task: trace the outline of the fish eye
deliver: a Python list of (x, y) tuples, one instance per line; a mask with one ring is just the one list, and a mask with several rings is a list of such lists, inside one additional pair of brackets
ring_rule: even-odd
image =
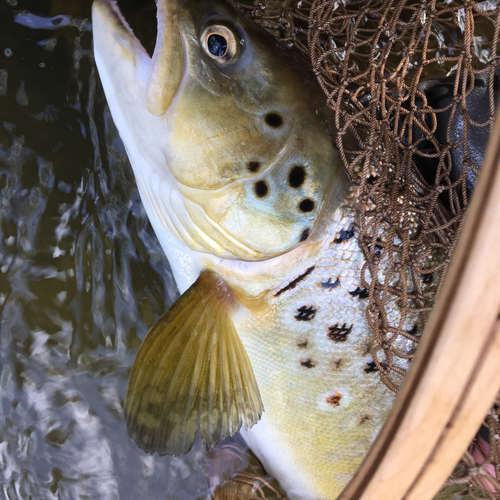
[(237, 54), (238, 48), (237, 40), (235, 34), (228, 27), (221, 25), (212, 25), (205, 30), (201, 38), (202, 42), (202, 47), (209, 56), (223, 64), (231, 63), (235, 58)]

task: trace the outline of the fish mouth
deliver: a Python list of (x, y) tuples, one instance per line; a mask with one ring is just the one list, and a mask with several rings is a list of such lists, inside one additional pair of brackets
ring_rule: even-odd
[[(116, 0), (94, 0), (92, 8), (92, 22), (94, 41), (94, 51), (97, 64), (111, 73), (118, 68), (122, 60), (129, 64), (128, 72), (132, 69), (130, 66), (131, 62), (135, 70), (133, 77), (137, 76), (144, 83), (150, 70), (151, 58), (124, 17)], [(111, 78), (112, 83), (117, 79)]]
[[(145, 103), (148, 110), (154, 116), (162, 115), (167, 111), (180, 85), (183, 75), (185, 56), (185, 52), (177, 24), (177, 5), (165, 0), (157, 0), (156, 5), (156, 11), (157, 23), (147, 22), (149, 26), (156, 25), (156, 37), (152, 57), (136, 35), (121, 10), (117, 0), (94, 0), (92, 11), (94, 38), (94, 51), (96, 55), (96, 62), (99, 58), (102, 64), (108, 68), (108, 72), (126, 60), (134, 66), (136, 72), (135, 76), (140, 82), (145, 98)], [(116, 85), (121, 86), (124, 82), (119, 78), (115, 77)], [(151, 45), (148, 40), (147, 46)]]

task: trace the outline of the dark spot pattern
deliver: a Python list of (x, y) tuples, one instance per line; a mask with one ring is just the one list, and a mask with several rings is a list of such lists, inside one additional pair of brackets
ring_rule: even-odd
[(260, 168), (260, 163), (256, 161), (250, 161), (249, 163), (248, 161), (247, 167), (248, 171), (253, 173), (257, 172)]
[(323, 282), (321, 282), (321, 287), (326, 290), (330, 291), (340, 286), (341, 283), (338, 277), (334, 283), (330, 277), (327, 281)]
[(300, 188), (304, 184), (306, 176), (306, 172), (304, 167), (299, 165), (300, 166), (295, 166), (291, 169), (289, 173), (288, 180), (290, 186), (295, 189)]
[(299, 205), (299, 209), (301, 212), (308, 213), (313, 211), (315, 207), (315, 202), (309, 198), (305, 198), (307, 199), (302, 200)]
[(367, 362), (365, 365), (364, 371), (367, 373), (370, 373), (378, 371), (378, 368), (374, 361), (370, 361), (372, 362)]
[(264, 181), (259, 181), (255, 183), (254, 188), (255, 193), (258, 198), (262, 198), (266, 197), (269, 191), (269, 189), (268, 184)]
[[(367, 362), (365, 367), (364, 370), (366, 373), (370, 373), (378, 371), (379, 369), (377, 365), (374, 361), (370, 361), (372, 362)], [(388, 364), (382, 362), (380, 365), (382, 368), (384, 372)]]
[(353, 324), (349, 326), (345, 323), (341, 326), (338, 324), (328, 327), (328, 331), (327, 335), (330, 340), (337, 343), (342, 343), (346, 341), (353, 328)]
[(331, 405), (335, 407), (340, 405), (340, 400), (341, 402), (342, 395), (336, 391), (334, 393), (326, 398), (326, 402)]
[(418, 327), (417, 325), (413, 325), (413, 327), (406, 332), (413, 335), (417, 335), (418, 333)]
[(339, 235), (334, 241), (334, 243), (341, 243), (347, 241), (352, 238), (355, 234), (354, 226), (350, 225), (345, 231), (344, 229), (340, 230)]
[(315, 270), (315, 266), (311, 266), (313, 267), (308, 268), (303, 274), (299, 276), (291, 282), (286, 286), (278, 291), (274, 296), (277, 297), (289, 290), (293, 289), (302, 281)]
[(374, 175), (370, 175), (367, 179), (367, 183), (369, 183), (371, 185), (376, 184), (374, 183), (378, 180), (378, 176)]
[(299, 240), (301, 242), (306, 241), (309, 235), (310, 229), (311, 228), (306, 228), (302, 233)]
[(360, 416), (359, 421), (360, 425), (364, 424), (365, 423), (369, 422), (372, 420), (372, 416), (368, 414), (365, 414)]
[(301, 366), (302, 366), (309, 369), (312, 368), (314, 368), (316, 365), (316, 363), (310, 359), (308, 359), (300, 362)]
[(304, 305), (297, 309), (297, 314), (295, 314), (294, 318), (299, 321), (311, 321), (315, 316), (317, 311), (314, 307), (310, 306), (306, 306)]
[(422, 282), (426, 284), (432, 283), (433, 281), (433, 273), (428, 273), (430, 274), (421, 274)]
[(369, 292), (366, 288), (362, 288), (358, 287), (353, 291), (349, 291), (349, 294), (354, 297), (356, 297), (360, 299), (365, 299), (369, 297)]
[(309, 342), (307, 339), (302, 341), (297, 342), (297, 346), (300, 348), (304, 348), (308, 347), (309, 343)]
[(284, 121), (282, 116), (279, 113), (275, 112), (269, 112), (265, 117), (265, 121), (267, 125), (273, 128), (278, 128), (282, 126)]

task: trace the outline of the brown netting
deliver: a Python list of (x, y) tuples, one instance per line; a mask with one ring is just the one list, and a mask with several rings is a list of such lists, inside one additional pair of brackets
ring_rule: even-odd
[[(307, 57), (326, 96), (326, 103), (335, 112), (338, 147), (350, 178), (359, 186), (359, 242), (368, 259), (360, 280), (370, 294), (367, 316), (375, 337), (373, 358), (382, 380), (392, 391), (397, 391), (413, 356), (416, 345), (443, 280), (467, 210), (468, 200), (482, 161), (485, 146), (495, 113), (495, 96), (498, 85), (500, 10), (497, 0), (474, 1), (378, 0), (293, 0), (236, 1), (232, 4)], [(500, 462), (498, 410), (495, 406), (487, 416), (484, 429), (492, 447), (481, 447), (476, 439), (448, 483), (466, 485), (474, 498), (500, 498), (500, 487), (494, 476)], [(397, 302), (402, 315), (391, 316), (389, 305)], [(484, 462), (478, 466), (477, 453), (482, 453)], [(407, 328), (413, 317), (418, 319), (413, 328)]]

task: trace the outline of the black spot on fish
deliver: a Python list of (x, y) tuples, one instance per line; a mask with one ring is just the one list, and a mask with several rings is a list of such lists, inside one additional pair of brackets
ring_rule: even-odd
[(344, 230), (340, 230), (339, 235), (334, 241), (334, 243), (341, 243), (345, 241), (347, 241), (353, 237), (355, 233), (354, 226), (350, 225), (348, 229)]
[(308, 360), (300, 361), (301, 366), (303, 366), (308, 369), (313, 368), (316, 366), (316, 363), (310, 359), (306, 359)]
[(335, 391), (335, 392), (326, 398), (326, 402), (331, 405), (334, 406), (339, 406), (342, 396), (339, 392)]
[(421, 274), (422, 282), (426, 284), (432, 283), (433, 281), (433, 273), (428, 273), (430, 274)]
[(416, 335), (418, 334), (418, 326), (416, 325), (415, 324), (412, 328), (407, 331), (409, 334)]
[(265, 116), (265, 120), (266, 124), (273, 128), (278, 128), (282, 126), (284, 121), (282, 116), (279, 113), (275, 112), (270, 112)]
[(305, 182), (306, 172), (304, 167), (299, 165), (300, 166), (295, 166), (290, 170), (288, 178), (289, 184), (291, 187), (296, 189), (302, 186)]
[(313, 267), (308, 268), (304, 273), (295, 279), (283, 288), (277, 292), (274, 296), (277, 297), (281, 295), (283, 293), (296, 287), (298, 283), (305, 279), (308, 275), (312, 273), (315, 268), (315, 266), (311, 266)]
[(302, 200), (299, 205), (299, 210), (302, 212), (306, 213), (311, 212), (313, 211), (315, 206), (315, 202), (309, 198), (305, 198), (307, 199)]
[(260, 163), (255, 161), (250, 161), (249, 163), (248, 161), (247, 167), (248, 171), (253, 173), (257, 172), (260, 168)]
[(349, 326), (345, 323), (341, 326), (338, 324), (328, 327), (328, 331), (327, 336), (333, 341), (337, 343), (341, 343), (346, 341), (353, 328), (353, 324)]
[(321, 282), (321, 285), (323, 289), (330, 291), (340, 286), (341, 283), (338, 277), (334, 283), (330, 277), (327, 281), (323, 282)]
[(297, 342), (297, 346), (300, 348), (304, 348), (308, 347), (309, 342), (307, 339), (302, 341)]
[(317, 310), (314, 307), (310, 306), (301, 306), (301, 307), (297, 309), (297, 314), (294, 316), (296, 320), (301, 321), (308, 321), (312, 320), (315, 316)]
[(361, 425), (363, 424), (371, 421), (373, 417), (371, 417), (373, 416), (368, 414), (364, 414), (360, 416), (359, 420), (359, 424)]
[(306, 240), (307, 240), (308, 236), (309, 236), (310, 228), (306, 228), (302, 233), (299, 241), (302, 242)]
[(378, 371), (378, 368), (374, 361), (370, 361), (372, 362), (367, 362), (365, 365), (364, 371), (367, 373), (370, 373)]
[(378, 180), (378, 176), (374, 175), (370, 175), (367, 179), (367, 183), (371, 184), (372, 186)]
[(354, 291), (349, 291), (349, 294), (354, 297), (356, 297), (360, 299), (365, 299), (369, 297), (369, 291), (365, 288), (361, 288), (357, 287)]
[(255, 193), (258, 198), (262, 198), (266, 197), (269, 191), (269, 189), (268, 185), (266, 181), (259, 181), (254, 184), (254, 189)]
[[(364, 371), (367, 373), (370, 373), (378, 371), (379, 369), (377, 365), (374, 361), (369, 362), (365, 363)], [(385, 372), (386, 367), (387, 367), (386, 363), (381, 362), (380, 365)]]

